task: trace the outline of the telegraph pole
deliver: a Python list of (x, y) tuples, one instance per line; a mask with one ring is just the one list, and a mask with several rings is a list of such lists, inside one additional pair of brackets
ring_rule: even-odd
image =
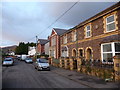
[(38, 37), (36, 35), (36, 61), (37, 59), (37, 47)]

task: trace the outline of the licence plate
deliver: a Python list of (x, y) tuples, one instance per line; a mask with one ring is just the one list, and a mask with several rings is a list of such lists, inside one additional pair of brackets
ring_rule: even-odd
[(45, 65), (43, 68), (47, 68)]

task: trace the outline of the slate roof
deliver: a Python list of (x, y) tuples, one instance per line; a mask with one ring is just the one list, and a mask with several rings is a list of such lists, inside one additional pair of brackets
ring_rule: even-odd
[(40, 40), (40, 44), (45, 44), (50, 41), (46, 39), (38, 39), (39, 42)]
[(65, 33), (66, 32), (68, 31), (65, 29), (53, 28), (58, 35), (61, 35)]

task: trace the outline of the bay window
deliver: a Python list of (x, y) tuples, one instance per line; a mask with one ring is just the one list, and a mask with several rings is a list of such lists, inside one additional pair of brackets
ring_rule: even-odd
[(57, 45), (56, 44), (56, 37), (52, 37), (51, 42), (51, 46)]
[(63, 39), (63, 43), (66, 44), (67, 42), (67, 35), (65, 35)]
[(114, 62), (113, 61), (113, 56), (120, 54), (120, 42), (113, 42), (109, 43), (106, 43), (101, 45), (101, 51), (102, 61)]
[(63, 57), (68, 57), (68, 48), (69, 47), (65, 46), (63, 48), (62, 46), (61, 55)]

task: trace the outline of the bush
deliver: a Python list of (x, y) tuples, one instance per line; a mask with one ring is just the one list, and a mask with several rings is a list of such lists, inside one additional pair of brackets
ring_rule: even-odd
[(49, 56), (50, 55), (42, 54), (41, 55), (37, 55), (37, 58), (45, 57), (47, 60)]

